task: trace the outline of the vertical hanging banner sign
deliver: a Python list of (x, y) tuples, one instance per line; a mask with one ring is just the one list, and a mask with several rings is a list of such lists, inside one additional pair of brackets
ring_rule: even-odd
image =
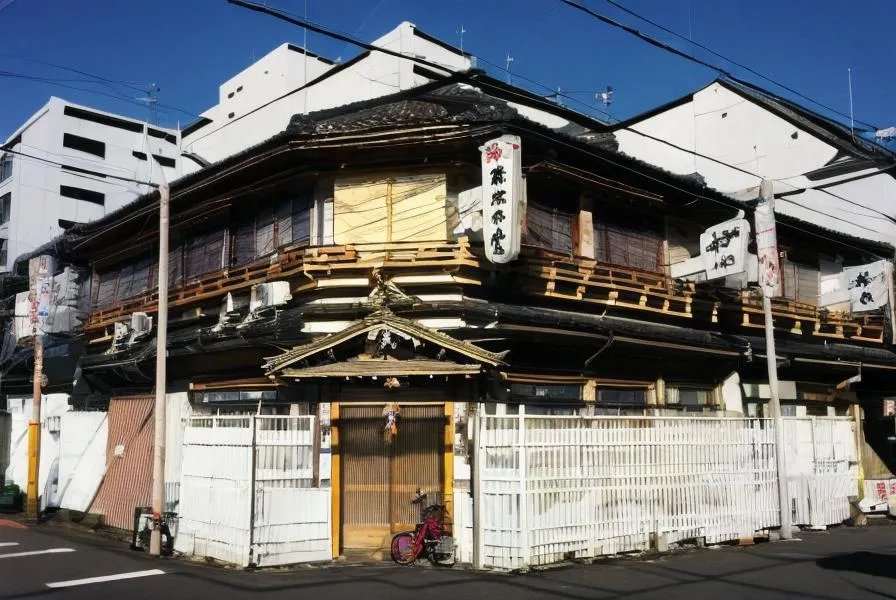
[(775, 297), (780, 295), (780, 286), (781, 276), (778, 253), (774, 207), (774, 200), (771, 181), (766, 180), (761, 181), (759, 201), (755, 210), (755, 223), (758, 263), (759, 269), (759, 283), (767, 297)]
[(482, 180), (483, 234), (486, 256), (489, 261), (498, 264), (508, 263), (516, 258), (520, 252), (523, 185), (521, 161), (521, 142), (518, 136), (504, 135), (486, 142), (480, 149), (482, 156)]
[(722, 277), (741, 273), (746, 271), (748, 242), (750, 233), (750, 226), (748, 221), (744, 219), (737, 219), (718, 224), (706, 229), (700, 237), (700, 247), (707, 279), (710, 280)]
[(889, 288), (887, 278), (887, 261), (882, 260), (870, 264), (854, 267), (848, 267), (843, 269), (843, 278), (850, 297), (851, 311), (858, 312), (876, 310), (889, 304)]
[(43, 255), (30, 259), (29, 264), (29, 277), (31, 302), (30, 313), (32, 327), (37, 328), (38, 324), (43, 330), (50, 314), (53, 285), (53, 277), (55, 269), (55, 257)]

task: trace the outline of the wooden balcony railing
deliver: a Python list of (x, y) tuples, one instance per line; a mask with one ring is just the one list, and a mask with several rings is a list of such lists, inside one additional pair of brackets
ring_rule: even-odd
[[(746, 291), (733, 294), (729, 300), (703, 300), (712, 310), (698, 313), (706, 316), (706, 322), (695, 322), (694, 302), (698, 301), (694, 284), (674, 281), (662, 274), (615, 266), (532, 247), (524, 247), (518, 260), (506, 266), (493, 265), (484, 259), (482, 247), (462, 238), (454, 242), (423, 242), (294, 248), (245, 266), (213, 272), (170, 290), (169, 307), (187, 309), (218, 300), (228, 292), (246, 291), (254, 285), (274, 280), (289, 280), (294, 295), (334, 286), (367, 287), (373, 284), (375, 272), (379, 270), (389, 275), (450, 275), (453, 282), (465, 285), (481, 286), (490, 273), (500, 272), (517, 275), (520, 294), (569, 301), (570, 310), (594, 312), (585, 305), (598, 305), (604, 308), (660, 315), (700, 328), (712, 328), (722, 313), (728, 322), (747, 328), (764, 327), (761, 298)], [(796, 334), (883, 344), (884, 322), (878, 315), (858, 316), (827, 312), (814, 306), (776, 298), (773, 302), (774, 326)], [(85, 326), (86, 333), (98, 332), (136, 312), (156, 312), (158, 293), (154, 290), (92, 313)]]

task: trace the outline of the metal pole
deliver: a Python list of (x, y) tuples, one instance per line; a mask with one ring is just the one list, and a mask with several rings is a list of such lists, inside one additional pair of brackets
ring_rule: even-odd
[(161, 540), (160, 517), (164, 511), (165, 497), (164, 481), (165, 475), (166, 409), (166, 380), (168, 300), (169, 190), (166, 183), (160, 186), (160, 211), (158, 296), (155, 403), (154, 410), (154, 453), (152, 495), (152, 508), (154, 524), (150, 539), (150, 555), (161, 556)]
[(26, 517), (32, 520), (37, 520), (39, 515), (39, 479), (41, 420), (43, 350), (42, 333), (36, 326), (34, 332), (34, 344), (33, 403), (32, 416), (28, 428), (28, 471)]
[(774, 198), (771, 181), (763, 179), (760, 186), (760, 196), (755, 215), (755, 227), (757, 239), (757, 252), (759, 256), (759, 281), (762, 289), (765, 329), (768, 378), (770, 393), (770, 410), (775, 429), (775, 446), (781, 529), (780, 534), (782, 539), (790, 539), (792, 535), (791, 515), (784, 446), (785, 442), (778, 387), (777, 366), (771, 298), (778, 292), (780, 272), (778, 256), (774, 209)]

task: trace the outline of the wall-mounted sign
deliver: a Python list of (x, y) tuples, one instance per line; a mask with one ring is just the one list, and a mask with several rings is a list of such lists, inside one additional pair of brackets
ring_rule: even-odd
[(715, 225), (707, 229), (700, 237), (700, 248), (707, 279), (711, 280), (722, 277), (743, 273), (746, 269), (748, 244), (750, 236), (750, 226), (748, 221), (744, 219), (736, 219)]
[(515, 259), (519, 254), (520, 248), (523, 187), (521, 164), (521, 142), (519, 136), (505, 135), (487, 142), (480, 148), (482, 155), (482, 178), (483, 236), (486, 256), (489, 261), (499, 264), (507, 263)]
[(864, 265), (844, 268), (837, 275), (831, 274), (824, 277), (819, 302), (820, 306), (829, 306), (848, 301), (852, 312), (862, 312), (875, 310), (890, 304), (890, 297), (888, 277), (889, 268), (887, 261), (883, 260)]
[(843, 269), (843, 278), (850, 297), (851, 308), (852, 312), (859, 312), (875, 310), (889, 304), (889, 297), (886, 261), (881, 260), (870, 264), (857, 267), (848, 267)]
[(759, 267), (758, 279), (764, 293), (768, 297), (775, 297), (780, 295), (781, 276), (777, 243), (774, 203), (771, 181), (763, 179), (760, 185), (760, 198), (755, 210), (755, 221), (757, 252)]

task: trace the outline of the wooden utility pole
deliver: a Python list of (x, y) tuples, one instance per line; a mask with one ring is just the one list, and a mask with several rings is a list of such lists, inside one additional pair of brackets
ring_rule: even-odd
[(166, 433), (166, 389), (167, 375), (166, 370), (167, 348), (168, 292), (169, 206), (169, 187), (164, 183), (159, 187), (160, 194), (159, 225), (160, 223), (159, 242), (158, 310), (157, 316), (156, 373), (154, 419), (154, 452), (152, 494), (153, 525), (150, 540), (150, 555), (161, 556), (161, 531), (160, 524), (165, 505), (165, 455)]
[(770, 395), (769, 406), (775, 429), (775, 445), (781, 528), (780, 534), (782, 539), (791, 539), (792, 533), (791, 512), (786, 467), (785, 442), (778, 387), (777, 364), (771, 298), (780, 292), (780, 273), (777, 243), (772, 182), (763, 178), (760, 187), (760, 195), (755, 214), (755, 225), (759, 263), (759, 281), (762, 291), (765, 327), (768, 380)]

